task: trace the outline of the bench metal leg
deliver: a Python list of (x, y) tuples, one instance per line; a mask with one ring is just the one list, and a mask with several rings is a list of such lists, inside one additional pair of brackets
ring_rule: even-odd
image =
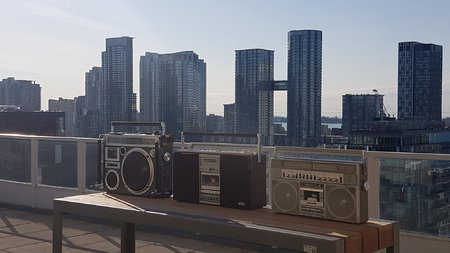
[(135, 253), (135, 225), (134, 223), (124, 222), (123, 224), (122, 222), (121, 235), (121, 253)]
[(58, 211), (54, 211), (53, 214), (53, 253), (61, 253), (62, 251), (62, 213)]
[(392, 224), (393, 226), (393, 230), (394, 236), (393, 234), (394, 242), (393, 246), (387, 248), (386, 252), (389, 253), (399, 253), (400, 251), (400, 241), (399, 243), (400, 237), (399, 239), (400, 235), (399, 233), (400, 229), (399, 226), (399, 222), (395, 222), (396, 223)]

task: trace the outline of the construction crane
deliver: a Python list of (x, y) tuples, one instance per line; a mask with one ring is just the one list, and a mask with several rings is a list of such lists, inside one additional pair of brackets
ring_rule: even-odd
[[(377, 95), (378, 102), (382, 105), (382, 114), (381, 116), (383, 121), (386, 118), (390, 118), (391, 116), (391, 115), (388, 111), (381, 98), (380, 94), (379, 94), (377, 89), (374, 89), (372, 90), (375, 95)], [(392, 117), (394, 117), (394, 114), (392, 114)]]

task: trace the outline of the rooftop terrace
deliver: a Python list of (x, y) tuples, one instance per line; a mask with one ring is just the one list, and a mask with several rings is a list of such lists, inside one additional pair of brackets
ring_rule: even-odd
[[(0, 206), (5, 207), (0, 210), (0, 252), (50, 252), (52, 235), (50, 230), (51, 220), (52, 202), (54, 198), (93, 192), (99, 189), (97, 185), (97, 139), (11, 135), (0, 135)], [(365, 160), (368, 166), (370, 186), (369, 199), (369, 217), (380, 218), (400, 221), (401, 228), (400, 243), (402, 253), (421, 252), (446, 253), (450, 252), (450, 155), (407, 153), (373, 152), (322, 149), (263, 147), (263, 151), (270, 157), (277, 155), (292, 157), (349, 160)], [(138, 252), (178, 252), (249, 252), (261, 249), (245, 245), (245, 251), (238, 242), (207, 241), (202, 237), (181, 235), (158, 231), (157, 233), (137, 232), (138, 245), (136, 245)], [(72, 219), (68, 222), (64, 221), (64, 252), (115, 252), (119, 251), (120, 230), (116, 224), (102, 224), (97, 221), (87, 221)], [(212, 149), (211, 144), (193, 144), (199, 148)], [(43, 213), (35, 210), (45, 210)]]

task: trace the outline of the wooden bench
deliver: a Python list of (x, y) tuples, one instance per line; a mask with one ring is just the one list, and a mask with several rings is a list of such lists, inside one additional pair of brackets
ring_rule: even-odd
[(363, 224), (351, 224), (283, 214), (273, 213), (270, 209), (241, 210), (208, 205), (178, 202), (171, 199), (156, 199), (101, 193), (95, 193), (54, 199), (53, 206), (53, 253), (62, 252), (62, 241), (63, 215), (68, 213), (78, 215), (114, 220), (122, 223), (121, 240), (121, 252), (135, 252), (135, 224), (145, 224), (183, 231), (197, 233), (273, 247), (294, 250), (301, 252), (326, 253), (370, 253), (386, 248), (388, 253), (399, 253), (399, 228), (397, 222), (378, 220), (372, 220)]

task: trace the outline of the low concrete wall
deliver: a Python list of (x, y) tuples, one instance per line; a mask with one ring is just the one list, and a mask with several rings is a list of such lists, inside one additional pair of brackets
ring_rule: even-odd
[(414, 252), (421, 253), (450, 253), (450, 238), (444, 237), (432, 236), (412, 233), (402, 232), (400, 234), (400, 252), (403, 253), (416, 253)]
[(43, 185), (38, 185), (34, 188), (31, 183), (26, 183), (3, 180), (0, 180), (0, 203), (8, 204), (12, 205), (28, 207), (51, 210), (53, 209), (53, 199), (56, 198), (71, 196), (85, 193), (89, 193), (89, 191), (80, 192), (78, 189)]
[(30, 183), (26, 183), (16, 182), (4, 180), (0, 180), (0, 203), (22, 206), (30, 207), (34, 207), (34, 191), (32, 186)]
[(53, 210), (53, 199), (55, 198), (59, 198), (77, 195), (82, 193), (76, 189), (72, 188), (57, 187), (53, 186), (49, 186), (39, 185), (36, 190), (35, 197), (35, 206), (36, 208)]

